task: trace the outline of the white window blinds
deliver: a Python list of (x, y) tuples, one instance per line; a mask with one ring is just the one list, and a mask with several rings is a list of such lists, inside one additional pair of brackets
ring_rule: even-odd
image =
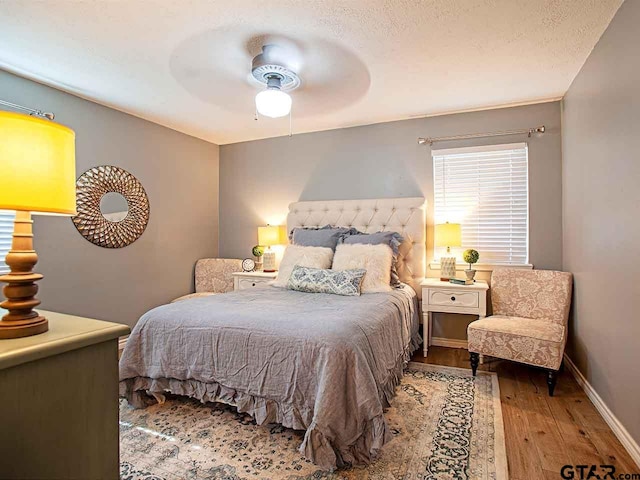
[(7, 254), (11, 247), (12, 237), (13, 236), (15, 211), (0, 210), (0, 274), (4, 274), (9, 272), (9, 268), (4, 261)]
[[(462, 247), (458, 253), (467, 248), (474, 248), (480, 252), (480, 263), (513, 265), (528, 263), (528, 155), (526, 143), (440, 150), (432, 150), (434, 170), (434, 195), (435, 223), (460, 223), (462, 227)], [(436, 249), (435, 258), (442, 256), (444, 252)]]

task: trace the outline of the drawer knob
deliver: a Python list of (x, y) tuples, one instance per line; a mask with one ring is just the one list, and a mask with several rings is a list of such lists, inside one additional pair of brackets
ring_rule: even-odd
[(456, 299), (456, 297), (455, 296), (451, 296), (451, 301), (455, 301)]
[(256, 285), (255, 281), (253, 284), (252, 282), (252, 286), (256, 286)]

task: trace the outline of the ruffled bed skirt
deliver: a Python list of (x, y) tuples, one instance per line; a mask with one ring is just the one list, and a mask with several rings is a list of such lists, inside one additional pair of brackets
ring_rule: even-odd
[[(337, 445), (331, 435), (315, 423), (313, 408), (288, 404), (238, 391), (215, 382), (203, 382), (191, 379), (183, 380), (171, 378), (160, 378), (136, 377), (120, 381), (120, 395), (136, 408), (144, 408), (154, 401), (152, 396), (167, 393), (195, 398), (203, 402), (222, 402), (236, 407), (239, 412), (251, 415), (259, 425), (276, 423), (297, 430), (307, 430), (299, 450), (303, 456), (320, 467), (328, 470), (351, 465), (366, 465), (373, 461), (381, 449), (390, 439), (390, 434), (383, 414), (371, 418), (364, 425), (360, 436), (350, 445)], [(410, 344), (398, 359), (395, 366), (388, 372), (387, 379), (378, 386), (382, 406), (386, 409), (395, 395), (395, 389), (400, 383), (403, 371), (410, 359), (413, 352), (420, 346), (421, 338), (415, 335)]]

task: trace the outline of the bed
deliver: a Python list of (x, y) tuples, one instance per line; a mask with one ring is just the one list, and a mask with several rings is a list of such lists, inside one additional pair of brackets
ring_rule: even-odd
[(424, 239), (425, 231), (424, 198), (404, 198), (378, 200), (319, 202), (298, 202), (291, 205), (287, 221), (288, 227), (333, 225), (350, 226), (368, 232), (391, 230), (401, 233), (407, 241), (401, 248), (400, 275), (406, 286), (389, 292), (366, 294), (356, 297), (300, 292), (273, 287), (245, 290), (222, 295), (187, 300), (155, 308), (141, 317), (128, 340), (120, 362), (120, 393), (134, 406), (143, 407), (151, 394), (160, 399), (167, 392), (196, 398), (204, 402), (218, 401), (230, 404), (253, 416), (258, 424), (278, 423), (287, 427), (306, 431), (300, 450), (305, 457), (325, 469), (371, 462), (389, 437), (383, 413), (393, 396), (404, 366), (420, 343), (416, 286), (424, 274)]

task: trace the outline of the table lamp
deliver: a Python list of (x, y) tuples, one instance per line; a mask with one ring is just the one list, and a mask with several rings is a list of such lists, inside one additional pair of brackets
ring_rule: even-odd
[(286, 230), (284, 226), (274, 226), (269, 225), (258, 227), (258, 244), (267, 247), (263, 255), (263, 272), (276, 272), (276, 255), (270, 246), (279, 245), (286, 243)]
[(9, 312), (0, 319), (0, 338), (4, 339), (30, 336), (48, 331), (48, 320), (32, 309), (41, 303), (35, 297), (39, 287), (34, 283), (44, 277), (32, 271), (38, 259), (33, 246), (33, 238), (31, 213), (44, 214), (58, 214), (70, 216), (76, 214), (75, 159), (75, 134), (71, 129), (43, 118), (10, 112), (0, 111), (0, 177), (2, 184), (0, 191), (0, 209), (15, 210), (16, 214), (11, 248), (4, 261), (10, 268), (10, 273), (0, 276), (0, 281), (7, 283), (2, 290), (6, 298), (0, 305)]
[[(435, 225), (435, 239), (437, 247), (447, 247), (447, 254), (451, 253), (450, 247), (461, 247), (461, 225), (457, 223), (447, 223)], [(456, 260), (455, 256), (444, 256), (440, 258), (441, 270), (440, 280), (447, 281), (451, 278), (455, 278), (456, 274)]]

